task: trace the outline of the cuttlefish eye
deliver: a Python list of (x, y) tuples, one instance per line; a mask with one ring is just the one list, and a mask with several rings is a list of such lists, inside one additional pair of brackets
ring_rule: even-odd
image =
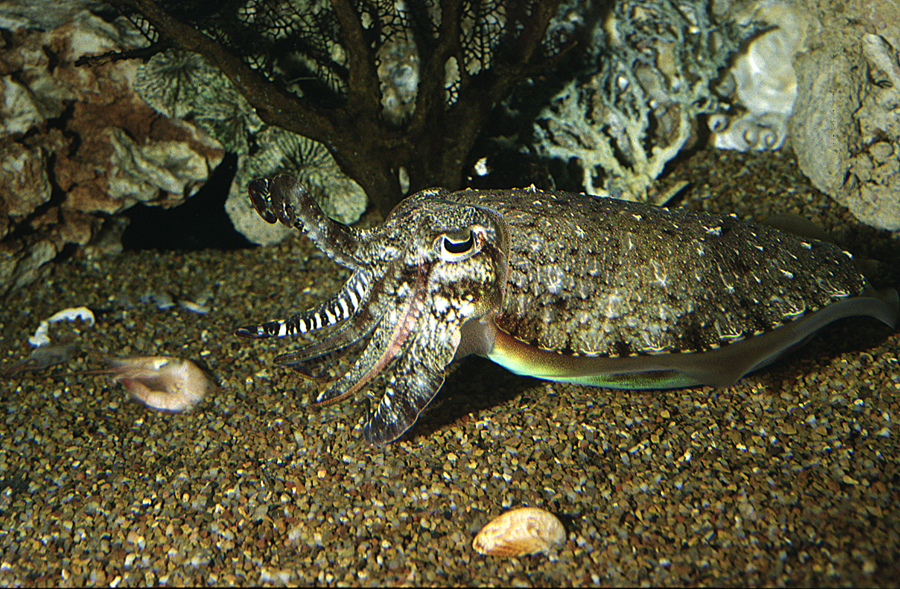
[(435, 241), (435, 248), (438, 249), (440, 256), (444, 261), (451, 262), (456, 262), (466, 259), (478, 251), (477, 245), (478, 241), (475, 233), (471, 228), (467, 228), (457, 232), (450, 232), (441, 234)]

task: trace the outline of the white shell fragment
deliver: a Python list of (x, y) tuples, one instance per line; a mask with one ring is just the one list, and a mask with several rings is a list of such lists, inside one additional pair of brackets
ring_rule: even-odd
[(48, 332), (50, 324), (62, 321), (72, 321), (79, 320), (87, 322), (89, 326), (93, 326), (95, 322), (95, 318), (91, 310), (85, 307), (63, 309), (46, 320), (41, 322), (34, 335), (29, 338), (29, 343), (35, 347), (40, 347), (50, 343)]
[(210, 383), (203, 371), (190, 361), (162, 356), (119, 359), (111, 359), (113, 380), (121, 382), (132, 396), (153, 409), (172, 412), (183, 412), (193, 407), (203, 399), (210, 388)]
[(539, 508), (527, 507), (513, 510), (505, 513), (488, 523), (476, 536), (472, 545), (477, 552), (486, 555), (515, 557), (548, 550), (555, 544), (564, 543), (566, 538), (565, 530), (559, 519), (552, 514)]

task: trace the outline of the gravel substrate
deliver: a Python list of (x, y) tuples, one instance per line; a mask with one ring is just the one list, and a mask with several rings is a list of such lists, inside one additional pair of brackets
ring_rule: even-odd
[[(309, 407), (317, 387), (270, 361), (300, 343), (244, 341), (232, 335), (234, 327), (291, 314), (333, 293), (347, 276), (299, 236), (279, 246), (230, 252), (140, 252), (92, 261), (77, 257), (52, 266), (46, 278), (2, 302), (0, 372), (32, 353), (27, 339), (45, 318), (66, 307), (88, 306), (97, 316), (97, 325), (64, 324), (50, 330), (55, 342), (68, 338), (80, 348), (69, 362), (7, 377), (0, 388), (0, 585), (160, 585), (303, 584), (356, 585), (894, 585), (900, 580), (900, 472), (899, 463), (900, 336), (872, 320), (848, 319), (829, 327), (798, 352), (724, 390), (705, 387), (671, 392), (621, 392), (555, 384), (516, 376), (478, 357), (456, 363), (441, 393), (410, 434), (388, 447), (368, 447), (360, 437), (365, 396), (320, 410)], [(676, 172), (694, 181), (687, 206), (734, 212), (747, 219), (789, 211), (813, 219), (858, 253), (896, 261), (884, 273), (896, 288), (897, 236), (861, 227), (799, 177), (790, 154), (762, 156), (703, 152)], [(193, 411), (183, 414), (157, 413), (130, 399), (121, 385), (98, 373), (104, 358), (136, 355), (187, 358), (207, 370), (218, 387)], [(561, 516), (568, 541), (550, 553), (510, 559), (480, 556), (471, 547), (472, 538), (491, 518), (520, 505), (541, 507)], [(174, 299), (208, 306), (206, 315), (159, 302), (167, 291)]]

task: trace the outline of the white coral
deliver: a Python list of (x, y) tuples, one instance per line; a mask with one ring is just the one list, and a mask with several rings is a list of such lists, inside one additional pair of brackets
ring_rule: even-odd
[[(599, 54), (600, 69), (586, 79), (570, 82), (540, 115), (535, 126), (536, 150), (542, 156), (568, 161), (574, 158), (581, 167), (583, 191), (593, 195), (611, 195), (631, 200), (646, 201), (653, 181), (661, 174), (666, 164), (680, 152), (691, 138), (694, 123), (701, 114), (714, 112), (718, 106), (710, 85), (740, 42), (742, 30), (746, 34), (751, 28), (721, 28), (710, 21), (708, 2), (703, 1), (675, 3), (669, 0), (643, 2), (635, 1), (617, 3), (614, 13), (597, 31), (607, 45)], [(660, 204), (666, 197), (653, 197)]]
[[(650, 112), (648, 108), (630, 109), (608, 104), (597, 105), (592, 109), (602, 124), (572, 124), (583, 116), (578, 82), (571, 82), (554, 100), (552, 106), (541, 113), (543, 126), (537, 133), (544, 140), (540, 145), (542, 155), (566, 160), (576, 157), (582, 169), (582, 184), (585, 192), (592, 195), (624, 197), (633, 200), (646, 200), (647, 191), (653, 181), (662, 171), (666, 163), (680, 151), (690, 136), (692, 115), (674, 104), (670, 112), (672, 123), (668, 142), (654, 145), (649, 154), (642, 144), (650, 124)], [(629, 74), (624, 74), (621, 83), (624, 88), (635, 87), (634, 94), (642, 99), (646, 97), (636, 80), (628, 80)], [(595, 179), (599, 167), (610, 177), (604, 186), (596, 186)], [(617, 157), (615, 149), (619, 149), (624, 157)]]
[(793, 66), (793, 57), (803, 48), (809, 19), (795, 3), (782, 0), (764, 0), (752, 3), (752, 11), (735, 16), (739, 22), (760, 21), (774, 27), (752, 41), (744, 53), (739, 56), (729, 71), (729, 81), (734, 87), (733, 91), (736, 114), (710, 117), (709, 126), (712, 133), (712, 144), (719, 149), (750, 150), (777, 150), (783, 145), (787, 135), (787, 122), (792, 112), (797, 93), (797, 78)]

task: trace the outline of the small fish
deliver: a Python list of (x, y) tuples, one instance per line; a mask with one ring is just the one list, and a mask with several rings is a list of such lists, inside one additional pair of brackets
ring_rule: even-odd
[(182, 412), (190, 409), (203, 400), (211, 388), (211, 383), (202, 370), (191, 361), (162, 356), (109, 359), (112, 368), (100, 372), (111, 374), (114, 381), (121, 382), (132, 396), (146, 405), (154, 409), (171, 412)]

